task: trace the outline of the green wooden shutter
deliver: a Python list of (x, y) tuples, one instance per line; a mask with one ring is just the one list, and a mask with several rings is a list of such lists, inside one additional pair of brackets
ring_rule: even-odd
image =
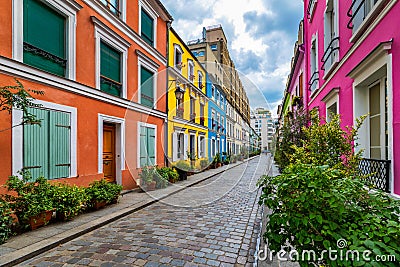
[(71, 143), (71, 122), (70, 113), (54, 111), (50, 111), (49, 131), (50, 135), (49, 154), (49, 179), (61, 178), (70, 177), (71, 155), (70, 151)]
[(48, 160), (49, 138), (48, 126), (49, 114), (48, 110), (29, 108), (29, 112), (34, 115), (35, 115), (37, 119), (41, 121), (41, 124), (25, 124), (23, 127), (23, 168), (30, 172), (33, 179), (35, 179), (41, 176), (48, 178)]
[(147, 157), (148, 159), (147, 152), (147, 137), (146, 139), (147, 132), (145, 127), (140, 127), (140, 163), (140, 167), (143, 167), (147, 165)]
[[(66, 64), (65, 60), (66, 58), (65, 46), (66, 42), (66, 18), (55, 11), (46, 5), (36, 0), (24, 0), (24, 7), (23, 11), (24, 17), (24, 63), (52, 73), (61, 76), (65, 76)], [(51, 55), (44, 56), (44, 52)], [(55, 57), (61, 59), (55, 61)]]
[(141, 35), (144, 40), (149, 44), (152, 46), (154, 45), (154, 23), (153, 19), (147, 12), (142, 9), (141, 12)]
[(101, 82), (100, 89), (103, 91), (113, 95), (120, 96), (122, 87), (121, 82), (121, 53), (111, 47), (103, 42), (100, 42), (100, 49), (101, 53), (100, 56), (101, 60), (100, 65), (100, 73), (102, 77)]
[(141, 104), (147, 106), (151, 108), (153, 108), (154, 104), (154, 74), (145, 68), (141, 67)]
[(148, 161), (148, 165), (150, 166), (154, 166), (155, 164), (155, 156), (156, 158), (155, 151), (155, 140), (156, 138), (155, 133), (155, 129), (153, 128), (147, 128), (147, 147)]

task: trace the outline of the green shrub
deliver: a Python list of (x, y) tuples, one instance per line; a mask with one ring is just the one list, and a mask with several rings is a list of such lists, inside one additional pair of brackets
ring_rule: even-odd
[(172, 183), (174, 183), (178, 181), (179, 179), (179, 175), (177, 171), (175, 169), (167, 167), (157, 168), (158, 173), (162, 176), (165, 177), (166, 180)]
[(166, 167), (161, 167), (163, 168), (156, 167), (155, 170), (156, 170), (155, 174), (154, 179), (156, 182), (156, 187), (157, 189), (164, 188), (168, 186), (169, 178), (169, 172), (171, 171), (170, 168)]
[(181, 160), (182, 161), (179, 161), (173, 166), (177, 169), (182, 171), (186, 171), (187, 172), (191, 170), (191, 167), (189, 163), (185, 161)]
[(35, 182), (30, 182), (31, 178), (30, 173), (22, 173), (23, 179), (20, 179), (16, 176), (10, 176), (6, 183), (6, 188), (10, 191), (14, 191), (17, 195), (5, 195), (6, 199), (10, 204), (10, 206), (17, 216), (20, 224), (23, 228), (28, 228), (30, 218), (41, 214), (46, 211), (50, 211), (54, 209), (53, 200), (53, 186), (43, 177), (38, 177)]
[[(337, 244), (338, 240), (343, 239), (347, 241), (348, 246), (344, 250), (357, 250), (361, 253), (369, 249), (375, 255), (396, 255), (398, 261), (400, 257), (400, 222), (399, 218), (400, 210), (399, 202), (380, 192), (369, 193), (360, 177), (353, 177), (349, 178), (340, 170), (326, 166), (307, 165), (298, 163), (288, 166), (281, 175), (276, 177), (264, 177), (259, 183), (263, 188), (260, 204), (266, 205), (271, 211), (264, 238), (268, 239), (269, 249), (279, 251), (289, 243), (295, 248), (299, 255), (304, 251), (314, 250), (318, 257), (322, 255), (322, 251), (330, 248), (334, 250), (340, 250)], [(310, 266), (310, 264), (334, 266), (378, 266), (376, 262), (364, 262), (361, 257), (360, 262), (353, 262), (337, 260), (333, 262), (326, 253), (323, 259), (299, 259), (302, 266)]]
[(65, 184), (55, 184), (53, 192), (53, 198), (54, 208), (56, 209), (57, 215), (66, 220), (70, 220), (77, 215), (83, 210), (87, 203), (89, 199), (85, 189), (77, 186)]
[(201, 169), (202, 170), (206, 169), (209, 165), (210, 164), (208, 160), (206, 159), (204, 159), (200, 161), (200, 165)]
[(0, 198), (0, 244), (3, 244), (12, 234), (12, 226), (13, 220), (11, 214), (11, 208), (8, 202), (1, 197)]
[(111, 183), (110, 183), (104, 179), (101, 180), (92, 182), (89, 187), (85, 188), (85, 192), (87, 195), (89, 200), (88, 205), (91, 206), (95, 200), (96, 201), (100, 202), (104, 201), (108, 204), (116, 202), (116, 201), (122, 190), (122, 186), (117, 184)]

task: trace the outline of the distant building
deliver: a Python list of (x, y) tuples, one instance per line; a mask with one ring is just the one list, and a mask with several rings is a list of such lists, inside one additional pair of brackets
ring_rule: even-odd
[(261, 137), (261, 149), (264, 150), (271, 150), (272, 148), (273, 137), (275, 133), (274, 119), (272, 118), (271, 111), (268, 110), (263, 108), (257, 108), (256, 110), (252, 111), (251, 118), (251, 126), (255, 131), (256, 134)]

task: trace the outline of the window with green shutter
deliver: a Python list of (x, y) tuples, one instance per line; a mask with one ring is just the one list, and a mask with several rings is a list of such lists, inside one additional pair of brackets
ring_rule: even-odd
[(101, 50), (100, 59), (100, 89), (105, 92), (116, 96), (120, 96), (122, 88), (121, 77), (121, 53), (110, 46), (104, 42), (100, 42), (100, 52)]
[(150, 71), (145, 68), (141, 67), (141, 104), (149, 107), (152, 108), (154, 107), (154, 73)]
[(23, 34), (24, 38), (23, 49), (23, 59), (24, 63), (48, 72), (61, 76), (65, 76), (67, 63), (66, 56), (66, 17), (55, 11), (45, 4), (37, 0), (24, 0), (24, 7), (23, 11), (24, 17), (24, 29)]
[(149, 45), (154, 46), (154, 21), (153, 19), (145, 10), (141, 9), (141, 36)]
[(154, 166), (156, 161), (155, 162), (156, 157), (155, 153), (156, 143), (156, 135), (155, 130), (154, 128), (141, 126), (140, 129), (140, 167), (149, 166)]
[(50, 179), (65, 178), (70, 176), (71, 158), (70, 148), (71, 144), (71, 114), (66, 112), (31, 108), (29, 111), (37, 116), (41, 123), (40, 124), (25, 124), (23, 130), (23, 165), (25, 170), (29, 171), (34, 179), (40, 176)]

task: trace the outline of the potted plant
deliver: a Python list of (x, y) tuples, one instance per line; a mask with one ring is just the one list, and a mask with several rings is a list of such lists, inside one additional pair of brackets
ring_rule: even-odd
[(140, 174), (139, 175), (141, 180), (143, 184), (141, 187), (143, 190), (148, 191), (154, 191), (156, 188), (156, 182), (155, 177), (157, 174), (156, 170), (152, 167), (144, 166), (146, 167), (143, 167)]
[(31, 175), (27, 172), (22, 172), (22, 180), (16, 176), (10, 176), (6, 183), (6, 188), (11, 192), (13, 191), (17, 194), (10, 195), (6, 195), (6, 199), (10, 204), (10, 206), (17, 216), (20, 226), (25, 229), (29, 228), (33, 230), (48, 223), (51, 219), (54, 211), (52, 196), (54, 188), (44, 177), (38, 177), (35, 182), (31, 182)]
[(91, 207), (95, 209), (99, 209), (103, 207), (108, 204), (116, 203), (120, 194), (122, 190), (122, 186), (117, 184), (111, 183), (104, 179), (100, 179), (102, 180), (92, 182), (89, 187), (85, 188), (85, 193), (87, 194), (89, 201), (87, 202), (89, 207)]
[(85, 207), (88, 200), (88, 196), (85, 192), (84, 188), (73, 185), (63, 184), (60, 183), (54, 186), (53, 195), (53, 203), (56, 210), (56, 215), (57, 219), (61, 221), (65, 221), (70, 220), (81, 212)]
[(222, 162), (220, 153), (217, 153), (214, 158), (214, 161), (213, 161), (216, 168), (218, 168), (222, 166)]
[(0, 196), (0, 245), (2, 244), (11, 236), (12, 232), (12, 223), (13, 225), (12, 213), (10, 205), (7, 201)]
[(196, 157), (195, 153), (193, 152), (187, 151), (187, 156), (190, 160), (191, 169), (193, 170), (195, 169)]
[(158, 189), (164, 188), (168, 186), (170, 168), (166, 167), (160, 167), (162, 168), (156, 167), (156, 171), (155, 175), (156, 187)]
[(178, 173), (181, 181), (183, 180), (187, 180), (187, 175), (190, 170), (190, 165), (185, 161), (178, 161), (175, 165), (174, 167)]
[(205, 170), (209, 165), (209, 161), (206, 159), (204, 159), (200, 161), (200, 164), (201, 170)]

